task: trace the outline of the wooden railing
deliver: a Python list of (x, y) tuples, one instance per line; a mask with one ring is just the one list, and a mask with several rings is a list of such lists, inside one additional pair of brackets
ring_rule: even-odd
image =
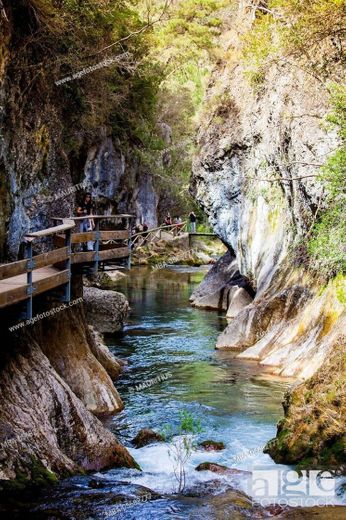
[[(119, 215), (95, 215), (83, 217), (70, 217), (76, 226), (85, 220), (92, 220), (95, 225), (95, 229), (91, 231), (81, 232), (77, 231), (73, 233), (71, 238), (72, 248), (71, 260), (72, 264), (89, 263), (93, 263), (94, 272), (97, 272), (99, 268), (99, 263), (124, 258), (128, 258), (128, 267), (130, 267), (131, 256), (130, 237), (130, 220), (133, 215), (125, 214)], [(125, 221), (126, 229), (116, 230), (101, 230), (100, 225), (103, 221)], [(76, 245), (86, 244), (88, 242), (93, 242), (93, 250), (87, 251), (81, 251), (77, 250)], [(57, 236), (54, 243), (58, 246), (62, 246), (63, 237)], [(56, 221), (62, 220), (57, 218)]]
[[(26, 300), (26, 319), (32, 319), (32, 310), (33, 296), (43, 293), (60, 286), (64, 286), (64, 293), (62, 300), (70, 303), (71, 295), (71, 270), (72, 264), (87, 264), (92, 263), (94, 271), (99, 270), (99, 263), (122, 258), (130, 260), (131, 254), (129, 215), (96, 216), (91, 217), (95, 223), (95, 230), (91, 231), (71, 233), (78, 222), (85, 219), (85, 217), (54, 218), (54, 220), (62, 223), (53, 227), (40, 231), (29, 233), (25, 236), (26, 259), (6, 264), (0, 266), (0, 309)], [(42, 239), (52, 236), (56, 249), (33, 256), (33, 244), (35, 240)], [(123, 220), (128, 229), (113, 230), (100, 230), (100, 224), (103, 220)], [(74, 251), (73, 247), (91, 241), (93, 241), (93, 251)]]
[[(71, 244), (71, 231), (74, 226), (74, 222), (67, 219), (63, 219), (63, 223), (59, 226), (55, 226), (38, 232), (30, 233), (25, 236), (26, 254), (26, 259), (0, 266), (0, 280), (2, 281), (0, 295), (0, 308), (8, 306), (26, 300), (27, 306), (26, 315), (29, 320), (32, 316), (32, 302), (33, 296), (47, 291), (58, 286), (65, 285), (65, 291), (64, 300), (70, 301), (70, 266)], [(58, 249), (33, 256), (33, 241), (62, 232), (65, 234), (64, 241), (64, 246)], [(35, 271), (45, 267), (52, 266), (63, 263), (63, 269), (57, 270), (53, 269), (44, 273), (38, 273), (37, 279), (34, 280)]]
[(177, 236), (181, 233), (185, 232), (187, 228), (187, 221), (186, 221), (179, 224), (165, 225), (139, 232), (132, 235), (131, 240), (132, 244), (132, 248), (138, 247), (142, 245), (146, 245), (151, 242), (153, 242), (162, 239), (162, 232), (168, 232), (173, 236)]

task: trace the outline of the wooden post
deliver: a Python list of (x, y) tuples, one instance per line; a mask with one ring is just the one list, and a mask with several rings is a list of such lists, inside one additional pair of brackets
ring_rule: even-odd
[(33, 315), (33, 307), (32, 302), (34, 289), (33, 286), (33, 276), (32, 272), (34, 267), (33, 256), (32, 240), (28, 239), (26, 245), (27, 270), (27, 284), (28, 286), (27, 291), (28, 297), (26, 305), (26, 319), (31, 319)]
[(65, 287), (64, 302), (70, 303), (71, 299), (71, 256), (72, 252), (71, 239), (71, 229), (69, 229), (65, 231), (65, 245), (68, 249), (68, 256), (65, 263), (65, 269), (68, 270), (68, 281)]
[(100, 236), (99, 225), (100, 221), (101, 220), (97, 219), (95, 221), (95, 232), (96, 236), (95, 247), (95, 251), (94, 268), (93, 266), (94, 274), (96, 275), (98, 271), (99, 263), (99, 258), (100, 240)]
[(130, 218), (126, 218), (126, 229), (129, 229), (128, 248), (127, 268), (129, 271), (131, 268), (132, 249), (131, 229), (131, 220)]

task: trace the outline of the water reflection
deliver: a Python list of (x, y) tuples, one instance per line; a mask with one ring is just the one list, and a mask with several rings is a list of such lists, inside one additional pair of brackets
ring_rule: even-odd
[[(130, 447), (130, 440), (141, 428), (148, 427), (158, 430), (166, 423), (175, 424), (178, 420), (178, 411), (185, 407), (201, 419), (204, 429), (202, 437), (223, 441), (228, 446), (222, 454), (213, 454), (216, 461), (226, 464), (240, 451), (261, 447), (275, 434), (277, 421), (282, 414), (281, 401), (288, 382), (263, 378), (263, 368), (256, 363), (237, 360), (229, 353), (214, 351), (216, 338), (226, 325), (224, 314), (191, 308), (188, 304), (189, 296), (206, 273), (206, 269), (190, 269), (186, 273), (182, 267), (151, 272), (147, 269), (139, 269), (131, 271), (131, 277), (121, 281), (119, 287), (129, 298), (132, 311), (123, 335), (119, 337), (108, 337), (107, 341), (113, 352), (129, 361), (127, 369), (117, 383), (117, 387), (125, 403), (125, 410), (112, 421), (111, 429)], [(129, 391), (130, 388), (169, 372), (171, 376), (165, 380), (137, 392)], [(255, 454), (258, 462), (270, 464), (270, 458), (259, 451)], [(150, 448), (134, 452), (137, 459), (143, 457)], [(163, 472), (162, 465), (158, 464), (157, 473)]]

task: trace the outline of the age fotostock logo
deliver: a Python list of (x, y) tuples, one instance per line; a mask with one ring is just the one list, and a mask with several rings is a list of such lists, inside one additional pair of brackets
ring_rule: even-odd
[(305, 470), (297, 471), (290, 469), (282, 469), (266, 467), (253, 467), (252, 476), (249, 483), (249, 493), (255, 502), (260, 503), (264, 508), (270, 504), (277, 504), (283, 506), (304, 506), (308, 507), (332, 505), (335, 503), (336, 493), (336, 480), (333, 472), (324, 470)]

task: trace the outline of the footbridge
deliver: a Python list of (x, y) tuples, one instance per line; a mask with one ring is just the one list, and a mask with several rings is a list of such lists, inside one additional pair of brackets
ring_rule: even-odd
[[(24, 237), (26, 258), (15, 262), (0, 265), (0, 309), (20, 303), (26, 303), (25, 318), (31, 320), (33, 313), (33, 297), (60, 287), (62, 291), (61, 301), (68, 303), (71, 299), (71, 282), (72, 270), (75, 265), (87, 266), (96, 273), (101, 268), (106, 264), (118, 262), (122, 260), (129, 264), (131, 255), (131, 237), (130, 220), (133, 215), (121, 215), (102, 216), (96, 215), (91, 217), (95, 225), (94, 231), (79, 232), (78, 226), (85, 217), (55, 218), (56, 225), (41, 231), (29, 233)], [(33, 254), (36, 243), (38, 248), (44, 244), (44, 248), (49, 250), (39, 254)], [(92, 244), (92, 250), (85, 250), (88, 242)]]
[[(68, 304), (71, 300), (71, 282), (72, 272), (77, 272), (76, 265), (82, 269), (86, 268), (96, 273), (106, 265), (119, 264), (120, 260), (130, 268), (132, 250), (160, 240), (170, 241), (179, 236), (188, 235), (190, 246), (194, 237), (200, 236), (217, 237), (211, 233), (187, 233), (188, 222), (183, 222), (178, 224), (166, 225), (131, 234), (131, 220), (134, 216), (127, 214), (118, 215), (95, 215), (86, 219), (94, 222), (94, 229), (90, 231), (79, 231), (80, 223), (87, 218), (83, 217), (54, 218), (55, 226), (46, 229), (26, 234), (24, 238), (25, 248), (25, 259), (0, 265), (0, 309), (19, 304), (25, 304), (25, 319), (30, 320), (33, 315), (33, 297), (60, 288), (62, 293), (58, 298)], [(37, 255), (33, 252), (40, 249), (45, 251)]]

